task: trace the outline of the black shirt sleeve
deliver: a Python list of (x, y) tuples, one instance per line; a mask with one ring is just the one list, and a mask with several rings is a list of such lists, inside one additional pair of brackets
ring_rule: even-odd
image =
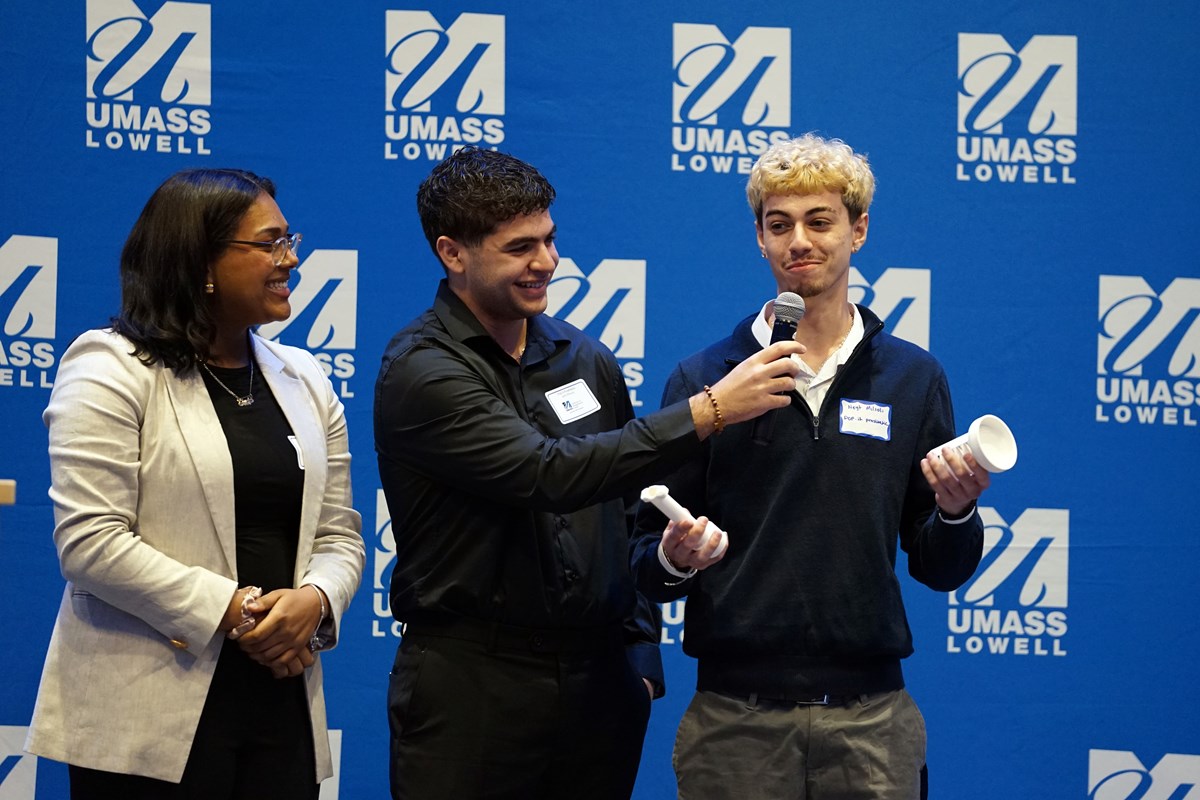
[(563, 513), (620, 496), (662, 469), (663, 462), (673, 458), (677, 462), (699, 444), (686, 402), (612, 430), (588, 435), (548, 436), (514, 408), (523, 398), (505, 398), (506, 387), (496, 385), (495, 378), (469, 363), (469, 356), (439, 343), (418, 345), (393, 361), (381, 377), (378, 389), (376, 442), (380, 458), (398, 462), (437, 482), (452, 484), (462, 491), (515, 506)]

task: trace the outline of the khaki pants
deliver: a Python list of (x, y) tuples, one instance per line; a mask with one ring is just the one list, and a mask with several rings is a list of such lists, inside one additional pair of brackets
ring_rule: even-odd
[(681, 721), (676, 738), (673, 760), (681, 800), (919, 800), (922, 796), (922, 782), (925, 763), (926, 733), (923, 716), (906, 690), (861, 696), (841, 705), (805, 705), (747, 697), (734, 697), (703, 691), (696, 693)]

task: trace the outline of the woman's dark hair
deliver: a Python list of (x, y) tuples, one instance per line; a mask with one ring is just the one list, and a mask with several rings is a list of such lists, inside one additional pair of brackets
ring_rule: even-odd
[(120, 315), (112, 319), (113, 328), (134, 343), (134, 354), (148, 365), (158, 362), (183, 373), (195, 368), (198, 358), (206, 359), (217, 329), (204, 288), (211, 263), (227, 248), (226, 239), (233, 238), (244, 215), (262, 194), (275, 197), (274, 182), (247, 171), (231, 169), (196, 169), (177, 172), (166, 180), (148, 200), (125, 242), (120, 261), (122, 298)]

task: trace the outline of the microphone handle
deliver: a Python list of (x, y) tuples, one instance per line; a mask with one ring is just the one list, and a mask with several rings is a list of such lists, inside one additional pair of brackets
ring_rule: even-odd
[[(770, 443), (773, 435), (774, 419), (778, 410), (774, 409), (764, 413), (754, 420), (751, 439), (754, 444), (764, 446)], [(776, 318), (772, 329), (771, 344), (781, 341), (793, 341), (797, 325), (795, 321), (789, 321)]]

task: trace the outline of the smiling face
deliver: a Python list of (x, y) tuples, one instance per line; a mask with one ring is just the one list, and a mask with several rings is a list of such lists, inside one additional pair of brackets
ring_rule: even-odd
[[(223, 252), (210, 265), (208, 279), (215, 286), (211, 296), (213, 314), (218, 328), (218, 338), (242, 333), (251, 326), (287, 319), (290, 315), (288, 280), (292, 269), (298, 265), (298, 259), (290, 249), (279, 266), (274, 265), (270, 248), (262, 248), (241, 244), (228, 244)], [(270, 242), (288, 233), (288, 224), (274, 199), (264, 193), (249, 207), (230, 239), (260, 242)]]
[(437, 251), (447, 271), (449, 285), (495, 338), (521, 327), (525, 320), (546, 311), (549, 281), (559, 261), (555, 243), (556, 227), (547, 209), (534, 214), (516, 216), (500, 224), (477, 245), (466, 246), (444, 235), (437, 240)]
[(775, 194), (764, 197), (761, 217), (756, 224), (759, 245), (768, 261), (780, 292), (791, 291), (806, 299), (825, 295), (845, 303), (847, 298), (850, 257), (867, 240), (868, 216), (865, 212), (852, 223), (840, 192), (824, 191), (810, 194)]

